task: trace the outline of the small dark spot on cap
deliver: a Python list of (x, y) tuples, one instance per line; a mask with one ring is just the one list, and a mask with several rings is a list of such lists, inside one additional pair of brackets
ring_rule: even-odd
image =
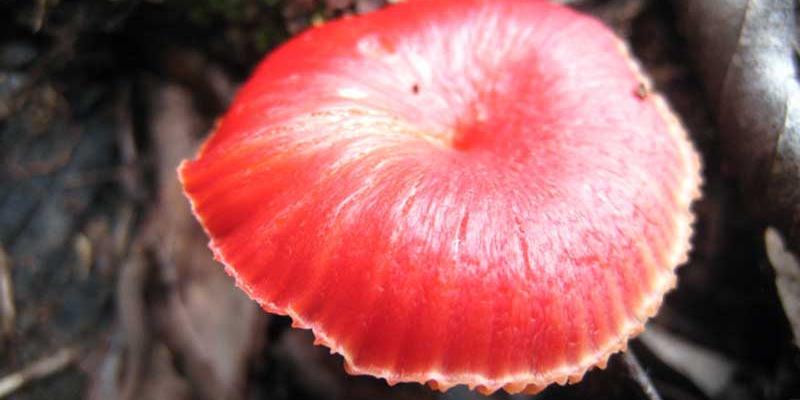
[(414, 83), (411, 89), (413, 94), (418, 94), (420, 90), (419, 84)]
[(646, 84), (642, 83), (639, 83), (635, 91), (636, 96), (640, 98), (641, 99), (645, 99), (649, 96), (650, 92), (650, 91)]

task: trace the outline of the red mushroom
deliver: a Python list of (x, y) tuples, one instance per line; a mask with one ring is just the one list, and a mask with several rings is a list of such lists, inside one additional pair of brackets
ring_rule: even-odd
[(598, 21), (561, 6), (533, 0), (416, 0), (392, 6), (371, 14), (331, 22), (301, 34), (267, 57), (251, 77), (195, 160), (184, 162), (179, 173), (195, 212), (211, 239), (210, 247), (240, 287), (269, 312), (289, 315), (299, 327), (312, 329), (319, 343), (342, 355), (349, 372), (385, 378), (389, 383), (415, 381), (443, 390), (462, 383), (487, 393), (503, 388), (510, 392), (536, 392), (552, 383), (576, 382), (593, 366), (603, 367), (611, 354), (625, 348), (627, 340), (642, 330), (676, 280), (674, 268), (686, 260), (693, 217), (689, 207), (699, 193), (699, 159), (679, 122), (659, 95), (646, 92), (649, 84), (619, 39)]

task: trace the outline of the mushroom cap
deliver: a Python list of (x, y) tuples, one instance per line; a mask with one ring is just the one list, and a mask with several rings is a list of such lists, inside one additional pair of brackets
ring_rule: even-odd
[(444, 390), (458, 383), (489, 393), (497, 390), (537, 392), (552, 383), (577, 382), (592, 366), (603, 366), (656, 312), (665, 293), (676, 285), (675, 268), (686, 260), (692, 224), (691, 203), (699, 194), (699, 159), (680, 124), (659, 95), (649, 92), (650, 86), (620, 40), (597, 20), (543, 0), (419, 0), (394, 5), (370, 14), (333, 21), (299, 35), (269, 55), (250, 78), (195, 159), (182, 164), (179, 173), (195, 213), (211, 239), (210, 248), (239, 286), (269, 312), (291, 316), (296, 326), (313, 330), (318, 342), (343, 356), (348, 372), (383, 377), (390, 383), (416, 381)]

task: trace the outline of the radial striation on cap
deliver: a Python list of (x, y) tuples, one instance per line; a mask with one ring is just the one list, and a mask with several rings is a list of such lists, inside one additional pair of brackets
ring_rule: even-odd
[(180, 167), (180, 176), (196, 215), (211, 239), (210, 248), (243, 290), (269, 312), (291, 316), (296, 326), (313, 330), (318, 342), (343, 356), (349, 373), (374, 375), (390, 382), (422, 382), (441, 390), (463, 383), (488, 394), (497, 390), (536, 392), (551, 384), (579, 381), (590, 367), (603, 365), (655, 314), (665, 293), (676, 285), (674, 269), (687, 259), (692, 223), (691, 202), (699, 196), (699, 159), (678, 120), (651, 87), (619, 39), (598, 21), (561, 6), (534, 0), (416, 0), (310, 29), (267, 56), (248, 81), (197, 156)]

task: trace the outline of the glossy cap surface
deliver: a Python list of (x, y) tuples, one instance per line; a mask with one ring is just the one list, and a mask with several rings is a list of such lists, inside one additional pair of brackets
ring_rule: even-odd
[(319, 342), (344, 356), (349, 372), (379, 376), (390, 382), (418, 381), (442, 389), (465, 383), (487, 393), (500, 389), (535, 392), (554, 382), (578, 381), (589, 368), (604, 364), (655, 313), (665, 292), (675, 286), (674, 269), (686, 259), (691, 231), (691, 202), (699, 195), (699, 160), (681, 127), (660, 96), (646, 91), (649, 86), (619, 39), (598, 21), (560, 6), (537, 0), (419, 0), (398, 4), (368, 15), (331, 22), (303, 33), (268, 56), (250, 78), (195, 160), (185, 162), (179, 171), (188, 197), (211, 240), (211, 248), (240, 287), (270, 312), (290, 315), (298, 326), (313, 330)]

